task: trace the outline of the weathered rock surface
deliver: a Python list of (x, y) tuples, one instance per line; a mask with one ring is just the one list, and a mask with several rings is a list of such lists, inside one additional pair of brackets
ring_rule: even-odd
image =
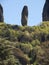
[(1, 4), (0, 5), (0, 22), (4, 22), (3, 12), (3, 8)]
[(24, 6), (21, 14), (21, 22), (22, 26), (23, 26), (27, 25), (28, 13), (28, 7), (26, 6)]
[(42, 16), (42, 20), (45, 21), (49, 21), (49, 0), (46, 0), (45, 4), (44, 5)]

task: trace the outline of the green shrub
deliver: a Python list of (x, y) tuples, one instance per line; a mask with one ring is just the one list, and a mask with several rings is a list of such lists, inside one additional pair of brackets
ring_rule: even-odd
[(5, 40), (0, 40), (0, 65), (18, 65), (15, 63), (19, 63), (16, 61), (16, 59), (12, 53), (13, 53), (13, 52), (10, 47), (12, 47), (8, 44), (3, 42), (5, 42)]
[(31, 44), (30, 43), (26, 44), (27, 43), (23, 44), (25, 43), (21, 44), (21, 50), (25, 53), (27, 54), (33, 49)]
[(36, 45), (40, 45), (40, 42), (37, 38), (35, 41), (34, 39), (31, 43), (34, 48)]

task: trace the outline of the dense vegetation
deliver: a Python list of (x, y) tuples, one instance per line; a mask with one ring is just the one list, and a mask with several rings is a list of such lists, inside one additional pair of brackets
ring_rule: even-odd
[(25, 64), (32, 65), (49, 65), (49, 22), (42, 22), (40, 25), (36, 26), (31, 26), (33, 27), (29, 26), (23, 26), (13, 25), (2, 23), (0, 23), (0, 65), (27, 65)]

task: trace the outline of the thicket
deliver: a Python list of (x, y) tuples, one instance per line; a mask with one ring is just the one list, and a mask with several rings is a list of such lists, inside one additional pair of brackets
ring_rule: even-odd
[(49, 59), (48, 61), (49, 57), (48, 52), (47, 50), (47, 55), (45, 51), (45, 50), (49, 49), (48, 47), (49, 45), (49, 22), (42, 22), (40, 25), (36, 26), (31, 26), (33, 27), (29, 26), (21, 26), (13, 25), (2, 23), (0, 23), (0, 65), (22, 65), (22, 64), (19, 59), (20, 58), (16, 58), (12, 53), (14, 52), (11, 50), (11, 46), (13, 48), (14, 47), (19, 49), (23, 52), (25, 56), (29, 61), (29, 63), (33, 65), (33, 64), (36, 65), (49, 65), (46, 63), (49, 63)]

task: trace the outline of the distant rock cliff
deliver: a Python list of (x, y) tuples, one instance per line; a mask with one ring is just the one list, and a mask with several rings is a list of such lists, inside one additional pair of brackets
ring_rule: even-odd
[(21, 18), (21, 22), (22, 26), (23, 26), (27, 25), (28, 13), (28, 7), (26, 6), (24, 6), (22, 11)]
[(45, 21), (49, 21), (49, 0), (46, 0), (45, 4), (44, 5), (42, 16), (42, 20)]
[(3, 12), (3, 8), (1, 4), (0, 5), (0, 22), (4, 22)]

